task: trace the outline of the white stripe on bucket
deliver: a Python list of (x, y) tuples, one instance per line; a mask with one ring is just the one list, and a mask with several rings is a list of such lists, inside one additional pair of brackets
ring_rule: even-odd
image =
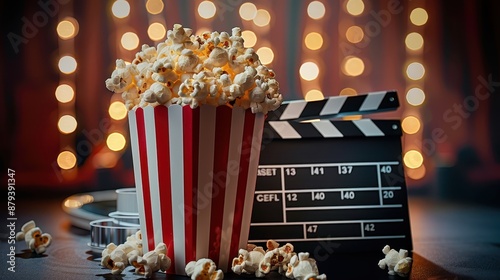
[[(140, 165), (139, 146), (137, 126), (136, 111), (131, 109), (128, 114), (130, 140), (131, 151), (133, 160), (134, 176), (136, 189), (136, 193), (138, 202), (138, 206), (143, 204), (144, 199), (142, 185), (142, 178)], [(140, 227), (142, 238), (143, 248), (147, 248), (147, 241), (148, 239), (145, 222), (140, 223)], [(145, 212), (144, 207), (138, 207), (138, 212), (140, 221), (145, 221)]]
[[(182, 273), (185, 269), (185, 249), (184, 204), (184, 183), (183, 136), (183, 120), (182, 107), (179, 105), (170, 105), (168, 112), (169, 138), (170, 156), (171, 185), (172, 203), (173, 239), (174, 244), (175, 268), (176, 273)], [(163, 145), (166, 143), (157, 143)]]
[(252, 210), (257, 174), (258, 163), (260, 155), (260, 151), (261, 147), (263, 130), (263, 125), (265, 117), (262, 113), (255, 114), (254, 128), (252, 136), (251, 152), (249, 166), (245, 198), (242, 220), (241, 232), (240, 233), (239, 248), (246, 248), (247, 246)]
[(149, 106), (144, 109), (145, 134), (147, 149), (147, 156), (150, 191), (150, 196), (152, 215), (155, 245), (158, 241), (163, 239), (162, 230), (162, 226), (161, 209), (159, 189), (158, 167), (156, 135), (156, 128), (154, 112), (154, 107)]
[(231, 135), (230, 137), (226, 179), (224, 203), (223, 219), (220, 245), (219, 260), (219, 267), (224, 271), (228, 271), (228, 259), (235, 256), (230, 256), (230, 248), (233, 224), (236, 197), (238, 185), (239, 166), (242, 146), (242, 141), (245, 118), (245, 111), (241, 108), (233, 108), (232, 112), (231, 127)]
[(213, 172), (215, 140), (215, 121), (216, 107), (210, 106), (200, 106), (199, 139), (198, 177), (197, 200), (197, 207), (196, 211), (197, 215), (196, 242), (196, 258), (199, 259), (208, 257), (209, 241), (209, 233), (204, 230), (199, 230), (210, 228), (211, 206), (212, 187), (213, 177)]

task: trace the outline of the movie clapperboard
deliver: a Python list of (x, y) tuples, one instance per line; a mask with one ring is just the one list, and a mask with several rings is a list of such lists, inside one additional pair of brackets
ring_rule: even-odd
[(293, 101), (285, 103), (276, 111), (269, 113), (265, 123), (249, 237), (249, 242), (264, 246), (267, 239), (273, 239), (281, 244), (292, 243), (296, 252), (309, 252), (315, 255), (329, 255), (333, 253), (380, 252), (387, 243), (393, 248), (412, 249), (406, 185), (403, 169), (401, 140), (402, 132), (399, 120), (375, 120), (366, 118), (357, 120), (332, 120), (338, 116), (366, 114), (398, 109), (399, 103), (396, 91), (382, 91), (353, 96), (338, 96), (319, 101)]

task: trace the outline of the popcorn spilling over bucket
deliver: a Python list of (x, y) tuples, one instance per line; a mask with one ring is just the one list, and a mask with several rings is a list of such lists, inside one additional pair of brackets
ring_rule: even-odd
[(189, 261), (207, 257), (215, 261), (222, 270), (226, 272), (233, 257), (237, 255), (238, 249), (246, 246), (248, 236), (264, 118), (264, 114), (255, 114), (241, 108), (203, 106), (195, 109), (173, 105), (169, 107), (162, 106), (141, 108), (129, 112), (130, 133), (137, 190), (141, 228), (146, 249), (151, 251), (159, 241), (166, 243), (168, 250), (167, 254), (173, 261), (173, 273), (181, 274)]
[(169, 273), (184, 274), (186, 263), (203, 258), (210, 258), (225, 272), (229, 270), (231, 260), (247, 243), (265, 113), (278, 109), (283, 99), (273, 71), (260, 63), (258, 56), (253, 49), (244, 47), (240, 28), (234, 27), (231, 35), (225, 32), (208, 32), (195, 36), (191, 29), (176, 25), (167, 32), (167, 40), (154, 47), (144, 45), (129, 65), (119, 58), (111, 77), (106, 80), (106, 87), (116, 93), (121, 93), (129, 112), (129, 123), (137, 196), (137, 202), (145, 253), (153, 250), (160, 241), (167, 245), (167, 255), (173, 260)]

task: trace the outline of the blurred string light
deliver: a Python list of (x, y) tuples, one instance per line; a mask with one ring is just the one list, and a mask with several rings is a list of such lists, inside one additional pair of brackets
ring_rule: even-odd
[(210, 29), (205, 27), (201, 27), (197, 29), (195, 34), (199, 36), (201, 36), (203, 33), (210, 32)]
[(412, 32), (407, 35), (405, 39), (405, 44), (408, 49), (413, 50), (418, 50), (422, 48), (424, 43), (424, 38), (423, 40), (423, 36), (416, 32)]
[(418, 106), (422, 104), (425, 100), (425, 94), (423, 90), (419, 88), (414, 87), (414, 88), (409, 89), (406, 95), (406, 99), (409, 104), (414, 106)]
[(124, 49), (128, 50), (132, 50), (136, 49), (139, 45), (139, 38), (137, 34), (133, 32), (127, 32), (123, 34), (121, 38), (121, 44)]
[(96, 154), (93, 159), (93, 165), (97, 168), (111, 168), (115, 167), (119, 159), (118, 155), (116, 153), (108, 151), (103, 151)]
[(348, 13), (354, 16), (357, 16), (362, 14), (364, 10), (364, 2), (361, 0), (348, 0), (346, 3), (346, 9)]
[(112, 103), (111, 103), (109, 107), (108, 112), (111, 118), (115, 120), (121, 120), (125, 118), (127, 114), (127, 110), (124, 103), (120, 101), (116, 101)]
[(62, 103), (66, 103), (72, 101), (74, 97), (74, 91), (72, 87), (70, 85), (66, 84), (61, 84), (56, 88), (55, 95), (56, 99), (60, 102)]
[(313, 101), (322, 100), (324, 99), (324, 95), (323, 94), (320, 90), (315, 89), (311, 89), (313, 90), (310, 90), (306, 93), (305, 98), (306, 101)]
[(215, 16), (217, 8), (216, 8), (215, 4), (211, 1), (202, 1), (198, 6), (198, 12), (199, 16), (205, 19), (209, 19)]
[(256, 34), (253, 31), (247, 30), (243, 31), (242, 32), (242, 37), (244, 40), (244, 47), (247, 48), (254, 47), (257, 42), (257, 38)]
[(60, 58), (58, 65), (60, 72), (64, 73), (65, 74), (70, 74), (76, 71), (77, 65), (76, 59), (73, 57), (68, 55)]
[(249, 21), (254, 19), (257, 13), (257, 8), (254, 3), (247, 2), (245, 3), (244, 3), (240, 6), (239, 13), (240, 17), (244, 20)]
[(357, 76), (361, 75), (364, 71), (365, 67), (363, 60), (357, 57), (351, 56), (347, 56), (344, 60), (342, 64), (342, 71), (345, 75), (350, 76)]
[(146, 9), (148, 12), (149, 13), (153, 15), (159, 14), (163, 11), (164, 7), (163, 1), (161, 0), (147, 0), (146, 5)]
[(307, 81), (311, 81), (316, 79), (319, 75), (319, 68), (317, 64), (313, 62), (304, 62), (300, 67), (299, 71), (301, 78)]
[[(422, 79), (425, 75), (425, 68), (423, 63), (417, 61), (422, 61), (422, 50), (424, 46), (424, 39), (421, 30), (408, 33), (404, 42), (407, 50), (408, 60), (413, 61), (407, 65), (405, 70), (407, 78), (411, 81), (411, 85), (406, 94), (406, 100), (409, 105), (414, 106), (421, 106), (425, 100), (425, 93), (420, 87), (424, 85)], [(407, 146), (406, 150), (409, 150), (404, 154), (403, 161), (408, 168), (406, 173), (408, 177), (414, 180), (420, 180), (425, 176), (426, 170), (424, 164), (424, 158), (420, 148), (412, 149)], [(401, 126), (404, 133), (410, 137), (408, 142), (421, 141), (423, 126), (422, 120), (416, 115), (407, 115), (402, 121)], [(427, 22), (428, 18), (427, 12), (422, 8), (416, 8), (410, 11), (409, 20), (414, 26), (408, 26), (415, 31), (416, 27), (422, 26)]]
[(272, 63), (272, 62), (274, 58), (274, 54), (272, 50), (268, 47), (260, 47), (256, 52), (259, 57), (260, 62), (265, 65)]
[(357, 91), (355, 89), (351, 88), (347, 87), (349, 88), (344, 88), (340, 91), (339, 95), (342, 96), (353, 96), (357, 95)]
[(166, 30), (165, 26), (161, 23), (157, 22), (153, 22), (148, 28), (147, 33), (151, 40), (156, 41), (162, 40), (165, 36), (166, 34)]
[(128, 16), (130, 12), (130, 6), (128, 2), (124, 0), (118, 0), (114, 2), (112, 6), (112, 14), (117, 18), (124, 18)]
[[(113, 168), (120, 159), (120, 154), (123, 150), (127, 142), (124, 134), (116, 131), (124, 131), (124, 123), (122, 120), (127, 117), (128, 110), (122, 101), (116, 101), (120, 94), (114, 93), (108, 108), (108, 113), (112, 121), (111, 127), (105, 140), (107, 148), (99, 151), (93, 158), (92, 163), (95, 168)], [(164, 17), (161, 15), (165, 8), (163, 0), (147, 0), (141, 3), (147, 12), (148, 22), (146, 33), (149, 38), (153, 41), (160, 41), (165, 39), (167, 31), (164, 21)], [(127, 51), (135, 50), (140, 47), (140, 40), (138, 35), (130, 24), (126, 21), (123, 22), (115, 21), (118, 30), (129, 30), (126, 32), (120, 32), (116, 33), (115, 41), (122, 47), (117, 49), (116, 56), (121, 57), (131, 56)], [(130, 11), (130, 4), (122, 2), (113, 14), (118, 17), (125, 17), (129, 15)], [(123, 0), (118, 0), (115, 2), (122, 1), (127, 2)], [(126, 61), (125, 64), (131, 64)]]
[(60, 132), (64, 134), (68, 134), (71, 133), (75, 131), (77, 126), (77, 122), (75, 118), (73, 116), (69, 115), (65, 115), (61, 116), (58, 122), (58, 127)]
[(425, 24), (426, 23), (428, 19), (428, 15), (426, 10), (422, 8), (415, 8), (410, 14), (410, 20), (412, 23), (413, 24), (417, 26), (421, 26)]
[(324, 17), (326, 11), (325, 7), (323, 3), (319, 1), (313, 1), (308, 5), (307, 9), (307, 13), (309, 17), (316, 20), (320, 19)]
[(425, 73), (425, 69), (423, 65), (421, 63), (417, 62), (411, 62), (407, 67), (406, 73), (408, 78), (409, 78), (412, 80), (418, 80), (422, 79)]
[(413, 169), (407, 169), (406, 171), (406, 175), (410, 178), (414, 180), (418, 180), (423, 178), (424, 177), (426, 173), (426, 169), (424, 164), (423, 164), (417, 168)]
[(415, 169), (419, 167), (423, 164), (423, 158), (422, 153), (416, 150), (408, 150), (404, 155), (403, 160), (405, 164), (408, 168)]
[(307, 34), (304, 40), (306, 47), (311, 50), (317, 50), (321, 48), (323, 44), (323, 39), (322, 35), (316, 32), (311, 32)]
[(73, 168), (76, 164), (76, 158), (75, 154), (69, 151), (63, 151), (58, 155), (57, 160), (58, 166), (62, 169), (68, 170)]
[(420, 129), (421, 125), (419, 120), (417, 117), (413, 116), (408, 116), (404, 118), (401, 125), (404, 132), (408, 134), (413, 134), (417, 133)]
[(66, 18), (57, 24), (56, 30), (58, 35), (61, 39), (66, 40), (74, 38), (78, 33), (79, 27), (78, 23), (75, 19), (71, 17)]
[(348, 28), (346, 32), (346, 37), (349, 42), (354, 43), (358, 43), (362, 41), (364, 37), (364, 33), (362, 29), (358, 26), (352, 26)]
[(125, 146), (126, 144), (126, 140), (123, 134), (116, 132), (112, 132), (114, 133), (109, 134), (107, 138), (106, 143), (109, 149), (113, 151), (118, 151), (122, 150)]
[(254, 18), (253, 19), (254, 24), (260, 27), (263, 27), (269, 25), (271, 19), (271, 15), (270, 14), (267, 10), (263, 9), (258, 9)]
[[(61, 134), (60, 138), (61, 142), (60, 146), (66, 146), (70, 143), (74, 143), (74, 133), (77, 129), (78, 123), (75, 117), (75, 103), (70, 101), (75, 100), (75, 89), (69, 84), (74, 84), (75, 75), (68, 75), (75, 72), (78, 68), (78, 64), (74, 54), (74, 38), (79, 34), (79, 24), (77, 20), (71, 16), (72, 12), (71, 6), (61, 7), (61, 14), (69, 15), (60, 19), (55, 30), (59, 38), (59, 53), (60, 57), (58, 61), (58, 68), (60, 72), (60, 76), (65, 76), (59, 80), (64, 80), (65, 82), (59, 84), (55, 91), (55, 96), (58, 102), (58, 110), (60, 116), (57, 123), (57, 128)], [(68, 170), (74, 168), (77, 162), (75, 154), (72, 151), (62, 150), (58, 156), (56, 161), (59, 167), (64, 170)]]

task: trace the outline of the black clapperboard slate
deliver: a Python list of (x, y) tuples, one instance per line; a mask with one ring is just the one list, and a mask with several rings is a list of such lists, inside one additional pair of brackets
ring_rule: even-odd
[(319, 101), (293, 101), (284, 103), (278, 110), (269, 113), (265, 123), (249, 237), (249, 243), (265, 246), (267, 239), (274, 239), (282, 245), (288, 242), (294, 245), (296, 252), (310, 252), (311, 256), (330, 256), (334, 253), (380, 252), (386, 244), (392, 248), (412, 250), (412, 245), (405, 178), (402, 163), (401, 128), (399, 120), (331, 120), (338, 116), (373, 113), (398, 109), (399, 103), (396, 91), (382, 91), (353, 96), (338, 96)]

